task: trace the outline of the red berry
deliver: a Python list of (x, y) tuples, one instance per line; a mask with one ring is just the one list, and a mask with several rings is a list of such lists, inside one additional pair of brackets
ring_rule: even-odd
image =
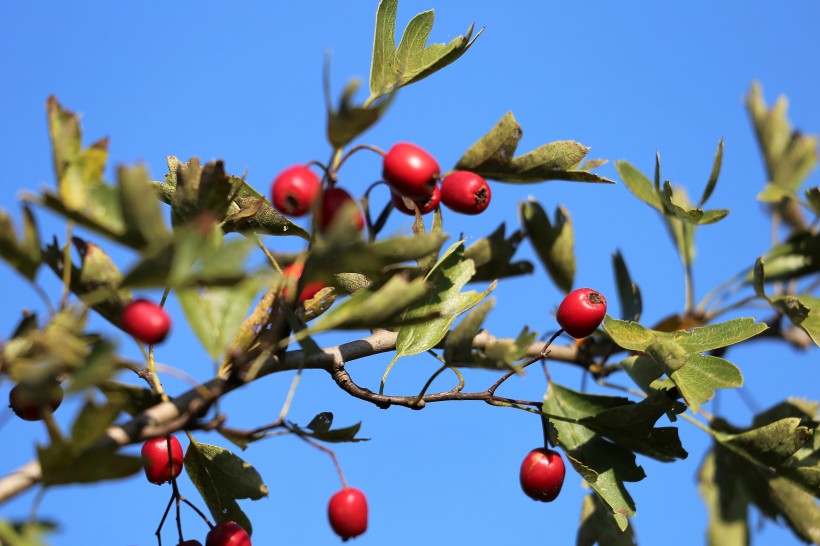
[[(317, 293), (325, 287), (324, 283), (321, 281), (316, 281), (305, 284), (299, 296), (299, 301), (302, 302), (312, 299)], [(287, 277), (298, 281), (302, 274), (304, 265), (302, 262), (295, 262), (283, 269), (283, 274)], [(286, 286), (282, 293), (285, 296), (287, 296), (288, 291)]]
[(210, 530), (206, 537), (206, 541), (205, 546), (251, 546), (251, 541), (249, 536), (245, 529), (238, 524), (232, 521), (224, 521), (219, 523)]
[(383, 158), (383, 178), (390, 186), (394, 192), (414, 200), (420, 200), (426, 198), (433, 190), (440, 172), (440, 167), (436, 160), (424, 150), (413, 144), (407, 143), (396, 143)]
[(607, 306), (604, 296), (598, 292), (589, 288), (579, 288), (569, 293), (564, 299), (559, 306), (556, 317), (559, 324), (569, 335), (575, 338), (583, 338), (592, 334), (598, 327), (606, 314)]
[(161, 342), (167, 337), (171, 327), (171, 319), (167, 312), (161, 307), (150, 301), (143, 299), (137, 299), (128, 304), (122, 312), (121, 319), (123, 329), (129, 334), (141, 342), (151, 345)]
[(364, 493), (357, 488), (346, 487), (332, 496), (328, 506), (328, 515), (331, 526), (335, 533), (345, 540), (361, 535), (366, 531), (368, 520), (367, 502)]
[(443, 179), (441, 186), (441, 201), (449, 208), (459, 213), (475, 215), (483, 212), (490, 203), (491, 193), (490, 188), (486, 180), (477, 174), (467, 171), (455, 171)]
[[(440, 202), (441, 198), (441, 191), (438, 185), (435, 185), (431, 194), (425, 198), (420, 200), (414, 201), (419, 210), (420, 214), (424, 215), (436, 209)], [(391, 199), (396, 209), (403, 213), (411, 215), (415, 215), (415, 211), (406, 205), (402, 196), (394, 192), (391, 192)]]
[(541, 448), (530, 451), (522, 462), (520, 473), (520, 484), (525, 494), (536, 501), (549, 502), (555, 499), (560, 492), (565, 476), (565, 465), (559, 453), (549, 449)]
[(360, 232), (364, 226), (364, 219), (355, 201), (348, 192), (338, 187), (326, 188), (323, 194), (322, 205), (317, 220), (318, 225), (321, 231), (327, 231), (343, 207), (355, 207), (355, 211), (352, 218), (352, 223)]
[(141, 451), (146, 477), (150, 483), (159, 484), (171, 481), (172, 477), (178, 477), (183, 467), (184, 456), (181, 444), (174, 436), (170, 436), (170, 454), (167, 439), (163, 437), (154, 438), (146, 441), (143, 445)]
[(59, 407), (63, 399), (64, 393), (58, 381), (54, 380), (43, 384), (33, 384), (21, 383), (12, 388), (9, 394), (9, 406), (17, 416), (27, 421), (37, 421), (43, 418), (45, 408), (48, 407), (53, 413)]
[(320, 192), (321, 183), (317, 175), (307, 167), (303, 165), (297, 165), (289, 168), (280, 173), (272, 183), (271, 196), (274, 207), (281, 213), (295, 217), (302, 216), (309, 212), (312, 204)]

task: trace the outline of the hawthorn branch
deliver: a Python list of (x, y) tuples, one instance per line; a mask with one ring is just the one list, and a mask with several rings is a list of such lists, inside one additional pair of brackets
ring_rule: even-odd
[[(538, 402), (518, 401), (495, 396), (494, 390), (468, 393), (453, 391), (425, 395), (419, 400), (418, 394), (410, 396), (393, 396), (379, 395), (354, 383), (345, 369), (345, 363), (374, 355), (394, 350), (398, 333), (385, 330), (376, 330), (369, 336), (307, 355), (300, 349), (266, 357), (252, 380), (276, 373), (301, 369), (317, 369), (327, 371), (338, 385), (351, 395), (383, 407), (394, 405), (419, 409), (428, 403), (449, 400), (479, 400), (493, 405), (516, 406), (531, 410), (541, 406)], [(229, 375), (220, 375), (189, 390), (173, 399), (158, 403), (124, 424), (110, 426), (101, 440), (89, 448), (115, 450), (123, 446), (170, 434), (179, 430), (201, 428), (199, 421), (207, 412), (213, 403), (222, 396), (246, 384), (242, 379), (242, 371), (259, 357), (259, 352), (234, 356), (234, 365)], [(18, 495), (42, 482), (42, 470), (37, 460), (26, 463), (0, 479), (0, 504)], [(586, 366), (578, 345), (551, 346), (550, 359)], [(479, 350), (502, 340), (483, 331), (474, 338), (474, 347)], [(533, 343), (527, 350), (527, 355), (537, 356), (544, 347), (544, 343)], [(567, 419), (555, 416), (559, 420)]]

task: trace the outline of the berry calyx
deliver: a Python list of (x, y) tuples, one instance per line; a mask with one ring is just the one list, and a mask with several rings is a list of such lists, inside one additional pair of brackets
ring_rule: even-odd
[(181, 444), (174, 436), (154, 438), (146, 441), (142, 446), (141, 453), (143, 459), (145, 475), (148, 481), (155, 484), (160, 484), (171, 481), (172, 477), (176, 478), (180, 474), (183, 467), (184, 456)]
[[(431, 195), (423, 199), (413, 201), (422, 215), (432, 212), (439, 204), (441, 200), (441, 191), (438, 185), (434, 185)], [(401, 212), (410, 215), (415, 215), (415, 211), (406, 205), (402, 196), (396, 193), (391, 191), (391, 198), (395, 208)]]
[(171, 327), (171, 319), (167, 312), (160, 306), (145, 299), (137, 299), (128, 304), (124, 309), (121, 316), (122, 327), (126, 332), (138, 340), (146, 344), (151, 345), (161, 342), (167, 337)]
[(430, 154), (416, 145), (409, 143), (396, 143), (383, 157), (383, 178), (390, 186), (393, 191), (405, 197), (415, 200), (425, 199), (433, 190), (440, 172), (439, 164)]
[(364, 219), (355, 201), (346, 190), (335, 186), (324, 190), (322, 200), (322, 204), (317, 219), (317, 223), (321, 231), (327, 231), (332, 225), (343, 209), (351, 210), (352, 214), (351, 224), (360, 232), (364, 226)]
[(346, 487), (340, 491), (336, 492), (330, 499), (328, 507), (328, 517), (333, 531), (345, 541), (362, 534), (367, 530), (368, 514), (366, 497), (361, 490), (350, 487)]
[(565, 475), (565, 466), (560, 454), (550, 449), (541, 448), (530, 451), (522, 462), (520, 470), (520, 484), (525, 494), (536, 501), (550, 502), (556, 498), (561, 490)]
[(271, 200), (275, 208), (281, 213), (295, 217), (302, 216), (309, 212), (312, 204), (321, 191), (321, 183), (318, 176), (314, 172), (304, 165), (295, 165), (281, 172), (273, 182), (271, 188)]
[(473, 215), (481, 213), (488, 207), (491, 197), (491, 190), (486, 180), (479, 175), (468, 171), (455, 171), (444, 178), (441, 185), (441, 202), (455, 212)]
[(231, 521), (224, 521), (219, 523), (210, 530), (206, 537), (206, 541), (205, 546), (251, 546), (251, 541), (249, 536), (245, 529), (235, 522)]
[(604, 296), (595, 290), (588, 288), (579, 288), (569, 293), (563, 300), (559, 306), (556, 316), (557, 321), (563, 330), (573, 337), (579, 339), (591, 335), (598, 327), (606, 315), (607, 305)]
[(16, 415), (25, 421), (37, 421), (42, 419), (47, 407), (53, 412), (61, 405), (64, 394), (59, 382), (55, 380), (44, 384), (40, 383), (36, 384), (21, 383), (12, 388), (9, 394), (9, 406)]
[[(299, 296), (299, 301), (302, 302), (312, 299), (317, 293), (325, 287), (324, 283), (321, 281), (316, 281), (305, 284)], [(283, 269), (283, 273), (285, 276), (298, 282), (303, 272), (304, 264), (301, 262), (294, 262)], [(288, 290), (286, 286), (282, 292), (285, 297), (288, 293)]]

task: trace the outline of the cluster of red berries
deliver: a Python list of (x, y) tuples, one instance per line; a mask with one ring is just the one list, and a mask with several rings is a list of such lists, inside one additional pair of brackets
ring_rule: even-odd
[[(440, 168), (438, 162), (422, 148), (410, 143), (398, 143), (383, 155), (382, 177), (391, 189), (391, 197), (394, 207), (403, 213), (415, 215), (414, 206), (424, 215), (436, 209), (440, 203), (457, 212), (465, 214), (477, 214), (483, 212), (489, 204), (491, 196), (490, 188), (486, 180), (477, 174), (467, 171), (455, 171), (440, 180)], [(316, 199), (322, 194), (321, 206), (316, 212), (316, 225), (323, 231), (328, 229), (343, 206), (356, 206), (354, 200), (347, 191), (337, 186), (329, 186), (322, 190), (322, 184), (319, 178), (307, 165), (295, 165), (283, 171), (274, 179), (271, 189), (271, 201), (278, 211), (288, 216), (299, 217), (310, 212)], [(357, 206), (353, 214), (353, 223), (359, 230), (363, 229), (364, 220)]]

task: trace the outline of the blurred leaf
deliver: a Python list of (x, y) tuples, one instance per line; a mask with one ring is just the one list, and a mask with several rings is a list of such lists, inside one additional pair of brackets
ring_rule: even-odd
[(550, 222), (549, 218), (541, 206), (533, 197), (519, 205), (519, 213), (523, 227), (539, 258), (558, 288), (566, 294), (571, 291), (574, 280), (576, 268), (576, 263), (574, 251), (574, 235), (572, 222), (568, 212), (565, 208), (559, 205), (556, 209), (554, 223)]
[(433, 318), (417, 324), (406, 325), (399, 329), (396, 345), (396, 355), (393, 362), (403, 356), (408, 356), (424, 352), (438, 344), (445, 336), (456, 318), (483, 300), (494, 289), (494, 283), (483, 294), (473, 291), (461, 292), (462, 288), (469, 282), (475, 272), (473, 261), (465, 258), (461, 242), (452, 245), (426, 277), (428, 287), (427, 296), (413, 302), (401, 317), (405, 320), (411, 320), (417, 317), (437, 315)]
[(634, 533), (634, 527), (630, 526), (624, 532), (620, 529), (611, 511), (598, 495), (592, 494), (585, 496), (582, 506), (581, 520), (576, 541), (576, 546), (633, 546), (637, 545)]
[(721, 137), (716, 151), (711, 172), (702, 196), (697, 206), (698, 209), (703, 206), (709, 199), (716, 185), (720, 172), (722, 163), (724, 144)]
[[(545, 144), (521, 156), (514, 156), (519, 141), (524, 133), (511, 113), (507, 112), (491, 130), (472, 145), (457, 162), (455, 169), (471, 171), (487, 178), (510, 183), (531, 183), (554, 180), (609, 183), (615, 183), (585, 170), (575, 170), (577, 166), (585, 156), (589, 148), (573, 141), (559, 141)], [(594, 168), (603, 163), (599, 161), (586, 163), (584, 168)]]
[(171, 218), (174, 226), (189, 222), (205, 214), (212, 216), (215, 221), (222, 221), (227, 213), (233, 188), (230, 177), (226, 175), (223, 161), (210, 161), (203, 167), (198, 158), (193, 158), (185, 163), (177, 162), (173, 164), (169, 163), (169, 168), (175, 168), (172, 178), (175, 182)]
[(233, 453), (221, 447), (197, 442), (191, 439), (184, 461), (184, 468), (208, 507), (213, 518), (218, 522), (232, 520), (242, 526), (249, 534), (253, 531), (250, 522), (237, 503), (236, 499), (248, 499), (257, 500), (268, 495), (268, 489), (255, 469), (248, 463)]
[(512, 258), (524, 237), (524, 233), (520, 230), (513, 232), (509, 238), (505, 238), (505, 227), (503, 223), (489, 236), (477, 240), (465, 249), (465, 257), (472, 260), (476, 268), (476, 273), (470, 282), (488, 281), (531, 273), (533, 269), (532, 263), (524, 260), (513, 263)]
[(358, 291), (314, 321), (307, 332), (313, 333), (337, 329), (363, 329), (389, 326), (429, 319), (432, 316), (437, 316), (442, 312), (437, 309), (429, 310), (424, 314), (406, 319), (399, 315), (410, 305), (423, 297), (428, 290), (428, 286), (424, 279), (418, 278), (409, 281), (401, 275), (395, 275), (381, 286), (373, 285)]
[(138, 165), (134, 167), (118, 167), (118, 191), (124, 226), (124, 231), (121, 240), (130, 246), (139, 249), (156, 247), (165, 243), (170, 239), (171, 234), (166, 226), (159, 203), (151, 187), (146, 166)]
[(121, 408), (121, 410), (132, 416), (136, 416), (151, 407), (161, 402), (162, 398), (159, 394), (149, 389), (109, 380), (98, 383), (97, 387), (109, 401), (110, 404)]
[(55, 523), (47, 521), (34, 521), (28, 520), (24, 522), (16, 522), (0, 519), (0, 544), (7, 546), (47, 546), (43, 534), (55, 531), (58, 527)]
[(794, 279), (820, 271), (820, 234), (816, 234), (806, 230), (795, 231), (786, 241), (773, 247), (763, 258), (766, 265), (766, 275), (765, 279), (768, 283)]
[(115, 375), (120, 369), (120, 362), (115, 350), (114, 344), (110, 340), (102, 339), (89, 345), (90, 351), (87, 355), (82, 367), (73, 371), (69, 378), (67, 392), (78, 392), (95, 385), (105, 382)]
[(42, 261), (40, 246), (40, 238), (35, 219), (29, 207), (24, 204), (23, 208), (23, 228), (22, 239), (18, 241), (16, 231), (9, 215), (4, 211), (0, 209), (0, 257), (8, 263), (29, 281), (33, 281)]
[(251, 277), (231, 286), (222, 287), (184, 288), (177, 291), (177, 297), (189, 323), (211, 358), (215, 361), (223, 354), (237, 334), (262, 284), (261, 279), (257, 277)]
[(391, 95), (385, 100), (373, 103), (369, 106), (356, 106), (353, 102), (353, 98), (360, 85), (360, 80), (351, 80), (346, 86), (340, 99), (338, 108), (334, 111), (328, 98), (328, 110), (327, 133), (329, 141), (335, 150), (343, 148), (377, 122), (387, 109), (395, 95)]
[(42, 472), (42, 483), (46, 486), (76, 483), (90, 483), (127, 477), (142, 470), (143, 463), (141, 458), (117, 454), (108, 449), (81, 449), (69, 443), (57, 443), (49, 447), (38, 446), (37, 450)]
[(805, 194), (808, 205), (815, 214), (820, 215), (820, 186), (815, 186), (806, 190)]
[(398, 0), (381, 0), (377, 12), (370, 80), (371, 95), (366, 104), (381, 96), (392, 93), (401, 87), (418, 81), (445, 67), (463, 55), (481, 33), (482, 29), (471, 39), (474, 25), (470, 26), (464, 36), (458, 36), (446, 44), (438, 44), (426, 45), (432, 28), (434, 16), (433, 10), (418, 14), (407, 25), (397, 49), (395, 43), (395, 23), (398, 4)]
[(620, 251), (616, 251), (613, 255), (613, 267), (621, 310), (621, 315), (624, 320), (631, 321), (638, 321), (642, 313), (642, 302), (640, 290), (637, 285), (632, 280), (624, 260)]
[[(642, 480), (645, 476), (643, 469), (635, 464), (635, 454), (610, 442), (584, 426), (552, 419), (551, 422), (558, 434), (558, 444), (565, 452), (569, 461), (575, 469), (598, 494), (610, 509), (617, 523), (618, 528), (623, 531), (628, 527), (628, 517), (635, 515), (635, 505), (623, 482), (633, 482)], [(544, 413), (575, 419), (587, 417), (590, 410), (587, 399), (568, 396), (566, 400), (560, 394), (566, 390), (559, 387), (559, 392), (556, 396), (556, 383), (550, 383), (543, 405)], [(617, 404), (615, 397), (601, 397), (600, 404), (612, 406)], [(603, 398), (613, 398), (608, 404)]]
[(663, 191), (661, 194), (661, 199), (667, 210), (671, 211), (677, 218), (687, 223), (694, 225), (701, 225), (714, 223), (722, 219), (729, 214), (729, 210), (725, 209), (717, 209), (706, 211), (695, 208), (690, 208), (686, 201), (679, 204), (675, 202), (672, 185), (668, 181), (664, 183)]
[(745, 492), (743, 482), (737, 474), (732, 471), (731, 458), (725, 450), (712, 450), (706, 456), (700, 468), (698, 476), (700, 493), (709, 510), (709, 523), (707, 535), (709, 546), (719, 546), (730, 545), (747, 546), (751, 543), (748, 520), (748, 497)]
[(72, 424), (71, 437), (71, 442), (74, 448), (78, 450), (89, 448), (96, 442), (104, 436), (106, 430), (113, 422), (121, 412), (121, 406), (115, 403), (109, 402), (103, 405), (99, 405), (90, 400), (86, 401)]
[(818, 138), (814, 135), (805, 135), (793, 129), (786, 115), (787, 103), (785, 97), (779, 97), (771, 108), (767, 107), (759, 83), (753, 83), (746, 97), (746, 106), (752, 121), (765, 162), (769, 183), (784, 189), (792, 194), (796, 192), (817, 164), (818, 158)]
[(652, 182), (638, 170), (626, 161), (615, 161), (616, 170), (629, 191), (642, 201), (659, 211), (663, 213), (664, 209), (661, 199), (658, 193), (654, 188)]
[(758, 334), (768, 327), (764, 324), (755, 324), (753, 319), (734, 319), (723, 323), (704, 326), (690, 331), (662, 332), (648, 329), (636, 323), (620, 321), (607, 316), (603, 324), (606, 331), (618, 345), (628, 350), (639, 351), (648, 355), (675, 384), (692, 410), (697, 412), (701, 404), (714, 397), (714, 389), (736, 387), (742, 385), (742, 376), (736, 366), (725, 360), (714, 356), (703, 356), (698, 353), (735, 344)]
[(795, 296), (791, 295), (775, 296), (766, 296), (764, 283), (767, 278), (768, 265), (764, 264), (764, 258), (758, 258), (753, 269), (753, 283), (755, 291), (758, 296), (766, 299), (777, 311), (785, 316), (796, 326), (802, 329), (809, 335), (816, 345), (820, 346), (820, 298), (807, 295)]

